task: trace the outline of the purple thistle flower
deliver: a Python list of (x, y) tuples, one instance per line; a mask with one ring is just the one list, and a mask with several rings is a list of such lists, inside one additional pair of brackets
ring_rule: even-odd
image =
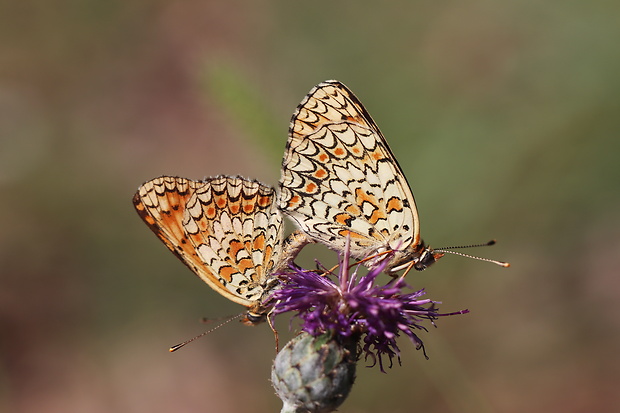
[(416, 330), (428, 331), (421, 323), (427, 319), (434, 325), (434, 320), (441, 316), (469, 313), (468, 309), (447, 314), (440, 314), (436, 306), (439, 302), (420, 298), (426, 293), (423, 289), (408, 293), (402, 291), (411, 288), (404, 280), (403, 276), (390, 280), (384, 285), (377, 284), (376, 279), (386, 267), (389, 260), (390, 254), (365, 275), (358, 275), (359, 266), (351, 273), (349, 267), (349, 251), (348, 244), (340, 260), (338, 280), (334, 281), (325, 274), (294, 267), (283, 275), (283, 284), (273, 293), (274, 315), (292, 311), (302, 320), (302, 330), (315, 337), (327, 333), (331, 333), (344, 339), (361, 338), (363, 342), (362, 348), (366, 360), (371, 359), (371, 367), (377, 364), (384, 373), (383, 357), (387, 356), (391, 368), (395, 356), (400, 364), (400, 352), (396, 339), (402, 334), (406, 335), (415, 345), (417, 349), (424, 349), (422, 341), (416, 334)]

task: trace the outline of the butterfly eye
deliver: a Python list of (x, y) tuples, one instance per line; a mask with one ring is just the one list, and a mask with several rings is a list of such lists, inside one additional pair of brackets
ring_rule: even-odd
[(437, 253), (430, 249), (425, 249), (421, 255), (418, 261), (414, 263), (414, 268), (419, 271), (425, 270), (428, 267), (434, 263), (445, 254), (441, 253)]
[(249, 312), (245, 313), (245, 317), (240, 320), (243, 324), (248, 325), (254, 325), (259, 324), (265, 321), (266, 319), (266, 314), (256, 314)]

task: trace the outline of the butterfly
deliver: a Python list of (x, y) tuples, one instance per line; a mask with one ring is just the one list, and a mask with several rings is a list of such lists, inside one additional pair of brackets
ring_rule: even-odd
[(287, 240), (283, 239), (283, 218), (276, 205), (274, 189), (258, 182), (240, 177), (219, 176), (200, 181), (168, 176), (163, 176), (144, 183), (133, 197), (133, 203), (139, 215), (150, 228), (179, 259), (212, 288), (225, 298), (249, 308), (242, 321), (250, 326), (264, 321), (270, 308), (264, 303), (279, 280), (273, 274), (288, 265), (299, 250), (293, 242), (299, 234), (294, 233)]
[(392, 252), (387, 265), (387, 272), (395, 272), (412, 266), (419, 271), (425, 269), (444, 255), (444, 251), (434, 251), (421, 240), (419, 218), (413, 194), (403, 173), (385, 138), (362, 104), (344, 84), (331, 79), (315, 86), (298, 106), (292, 118), (281, 171), (279, 206), (282, 211), (296, 222), (297, 226), (312, 239), (327, 245), (331, 249), (343, 251), (348, 236), (351, 256), (359, 258), (377, 257), (365, 262), (369, 266), (376, 266), (383, 258), (380, 253)]

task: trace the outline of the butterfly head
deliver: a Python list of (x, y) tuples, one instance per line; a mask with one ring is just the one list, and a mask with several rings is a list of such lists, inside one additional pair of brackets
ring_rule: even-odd
[(404, 269), (407, 269), (412, 267), (419, 271), (424, 270), (446, 254), (445, 253), (433, 250), (422, 242), (418, 243), (420, 244), (410, 246), (410, 247), (403, 250), (395, 251), (394, 257), (388, 266), (387, 273), (394, 273)]
[(262, 323), (266, 321), (267, 315), (266, 313), (255, 312), (250, 310), (245, 313), (240, 320), (241, 323), (248, 326), (254, 326)]
[(486, 243), (476, 244), (454, 247), (445, 247), (436, 249), (432, 249), (421, 242), (419, 244), (400, 251), (394, 250), (394, 256), (388, 266), (387, 272), (392, 274), (404, 269), (408, 270), (412, 267), (419, 271), (422, 271), (442, 257), (447, 253), (458, 255), (481, 261), (491, 262), (502, 267), (510, 267), (510, 264), (506, 262), (479, 257), (454, 251), (450, 249), (478, 247), (494, 245), (496, 240), (492, 240)]
[(271, 310), (272, 305), (267, 298), (267, 301), (261, 299), (252, 305), (248, 307), (247, 311), (243, 314), (241, 316), (240, 322), (248, 326), (254, 326), (270, 320), (268, 320), (268, 315)]
[(445, 255), (443, 252), (438, 252), (433, 250), (429, 247), (425, 247), (422, 253), (419, 257), (418, 260), (414, 260), (413, 266), (416, 270), (421, 271), (425, 269), (429, 266), (436, 262), (437, 260)]

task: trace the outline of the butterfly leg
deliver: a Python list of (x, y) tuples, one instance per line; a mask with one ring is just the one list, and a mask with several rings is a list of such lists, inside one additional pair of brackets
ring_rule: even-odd
[(307, 236), (306, 234), (299, 230), (297, 230), (289, 235), (283, 242), (282, 257), (279, 267), (272, 270), (275, 272), (287, 269), (289, 265), (294, 264), (294, 260), (302, 249), (308, 244), (317, 242)]

